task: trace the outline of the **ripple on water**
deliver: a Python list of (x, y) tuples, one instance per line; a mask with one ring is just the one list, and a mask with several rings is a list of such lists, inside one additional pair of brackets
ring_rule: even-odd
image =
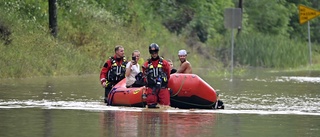
[(230, 97), (228, 96), (224, 96), (224, 102), (228, 102), (229, 103), (225, 103), (225, 107), (230, 109), (237, 110), (256, 110), (273, 111), (277, 111), (298, 112), (302, 112), (319, 113), (320, 115), (320, 98), (316, 96), (317, 97), (311, 97), (306, 95), (304, 96), (295, 97), (285, 96), (276, 97), (268, 95), (269, 96), (262, 96), (261, 98), (255, 97), (256, 98), (252, 98), (245, 96), (240, 96), (236, 100), (234, 96)]
[(292, 76), (290, 77), (284, 76), (280, 77), (279, 77), (275, 80), (281, 82), (292, 81), (300, 83), (307, 82), (316, 83), (320, 83), (320, 77), (302, 77)]
[(307, 101), (303, 103), (294, 105), (293, 104), (289, 104), (285, 102), (280, 103), (280, 100), (285, 100), (283, 97), (282, 99), (278, 99), (274, 101), (267, 102), (263, 104), (251, 104), (245, 103), (229, 104), (225, 104), (226, 110), (211, 110), (189, 109), (179, 109), (173, 108), (161, 110), (148, 109), (144, 108), (128, 107), (122, 107), (106, 106), (100, 102), (94, 102), (60, 101), (41, 100), (37, 101), (35, 100), (15, 101), (15, 100), (3, 102), (2, 100), (0, 103), (0, 109), (28, 108), (56, 109), (84, 110), (95, 111), (154, 111), (158, 112), (181, 113), (212, 113), (235, 114), (284, 114), (307, 115), (320, 115), (319, 104), (319, 99), (317, 102), (311, 101)]

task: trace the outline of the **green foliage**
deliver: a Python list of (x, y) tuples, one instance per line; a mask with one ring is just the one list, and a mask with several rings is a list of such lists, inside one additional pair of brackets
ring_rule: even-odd
[[(48, 0), (6, 0), (0, 2), (0, 77), (19, 77), (81, 74), (86, 73), (98, 73), (105, 60), (113, 54), (115, 45), (124, 45), (127, 57), (136, 49), (140, 50), (145, 61), (149, 56), (148, 51), (149, 44), (154, 42), (160, 44), (160, 56), (173, 60), (176, 68), (179, 66), (177, 51), (181, 49), (185, 49), (190, 52), (188, 59), (192, 64), (192, 66), (200, 71), (210, 69), (210, 73), (220, 72), (224, 76), (226, 72), (222, 67), (222, 61), (225, 67), (229, 66), (230, 53), (230, 35), (223, 25), (223, 13), (225, 8), (234, 7), (233, 0), (156, 0), (152, 1), (138, 0), (61, 0), (57, 1), (58, 15), (58, 37), (54, 40), (48, 32)], [(305, 51), (305, 43), (298, 42), (306, 39), (304, 31), (305, 26), (296, 25), (297, 1), (285, 0), (271, 1), (263, 0), (261, 1), (245, 1), (241, 36), (236, 42), (236, 60), (240, 69), (244, 66), (283, 67), (294, 67), (306, 64), (308, 55)], [(320, 35), (316, 33), (318, 18), (312, 24), (312, 39), (318, 41)], [(319, 63), (318, 48), (314, 47), (314, 61)], [(302, 1), (314, 7), (314, 2)]]
[[(52, 39), (48, 32), (47, 25), (40, 25), (48, 23), (41, 20), (30, 20), (29, 14), (22, 14), (25, 10), (14, 10), (17, 9), (27, 9), (24, 7), (35, 1), (26, 1), (30, 3), (21, 2), (19, 6), (5, 5), (4, 3), (0, 9), (13, 9), (0, 12), (0, 21), (4, 20), (6, 27), (13, 32), (10, 38), (13, 41), (8, 46), (1, 42), (0, 49), (1, 54), (0, 57), (1, 73), (0, 77), (18, 77), (61, 75), (92, 73), (97, 73), (101, 68), (104, 62), (108, 57), (113, 55), (115, 45), (124, 45), (128, 56), (135, 49), (139, 49), (142, 53), (142, 57), (148, 58), (148, 45), (153, 42), (159, 43), (161, 49), (160, 54), (168, 58), (173, 56), (175, 52), (183, 46), (183, 42), (164, 29), (160, 23), (152, 22), (141, 24), (139, 20), (134, 20), (129, 26), (122, 18), (114, 16), (93, 1), (71, 1), (59, 1), (58, 12), (58, 36), (57, 41)], [(35, 17), (43, 15), (39, 12), (34, 12)], [(12, 16), (4, 16), (9, 13)]]
[[(45, 26), (40, 25), (45, 23), (37, 19), (43, 15), (41, 12), (32, 11), (34, 18), (30, 18), (31, 13), (27, 12), (30, 5), (36, 3), (36, 1), (17, 1), (14, 3), (7, 1), (0, 9), (0, 22), (2, 19), (5, 27), (12, 32), (10, 36), (11, 44), (6, 44), (1, 41), (0, 46), (0, 66), (2, 66), (0, 72), (0, 77), (20, 77), (41, 76), (64, 75), (81, 74), (92, 73), (97, 70), (96, 65), (98, 65), (99, 61), (88, 57), (88, 54), (84, 54), (79, 50), (75, 49), (73, 45), (60, 41), (53, 40), (49, 34), (48, 36), (46, 24)], [(29, 14), (20, 14), (22, 13), (27, 13)], [(5, 16), (6, 14), (11, 16)]]
[(235, 57), (240, 64), (244, 65), (248, 65), (258, 67), (258, 66), (267, 67), (283, 68), (286, 67), (297, 67), (302, 65), (306, 65), (308, 61), (308, 49), (305, 43), (297, 41), (289, 40), (282, 36), (266, 35), (259, 33), (253, 35), (251, 34), (243, 35), (237, 39), (235, 51)]
[(95, 69), (94, 67), (97, 61), (92, 60), (74, 49), (66, 47), (61, 43), (56, 43), (49, 38), (46, 34), (39, 32), (35, 33), (21, 34), (13, 33), (13, 39), (19, 38), (19, 40), (15, 40), (9, 45), (5, 45), (1, 44), (0, 47), (1, 52), (0, 57), (1, 58), (0, 63), (2, 67), (0, 71), (0, 77), (20, 77), (41, 76), (64, 75), (93, 73)]
[(48, 8), (48, 1), (46, 0), (6, 0), (0, 2), (2, 9), (3, 7), (3, 12), (10, 16), (16, 16), (18, 17), (16, 21), (25, 20), (27, 24), (28, 23), (43, 23), (48, 20), (47, 15), (48, 17), (48, 12), (47, 14)]
[(230, 0), (202, 0), (196, 1), (188, 0), (184, 1), (172, 0), (166, 1), (168, 0), (160, 0), (152, 2), (152, 6), (158, 15), (162, 16), (162, 21), (164, 25), (169, 30), (179, 35), (182, 34), (188, 37), (197, 37), (201, 42), (205, 42), (209, 39), (219, 39), (225, 31), (223, 24), (223, 14), (224, 8), (231, 7), (234, 5)]
[(279, 35), (289, 36), (288, 32), (293, 29), (292, 28), (288, 26), (290, 19), (291, 16), (293, 16), (293, 12), (291, 12), (296, 10), (294, 5), (288, 3), (284, 0), (275, 1), (273, 0), (258, 0), (260, 1), (255, 1), (245, 2), (244, 4), (245, 8), (245, 12), (249, 17), (249, 23), (256, 31), (268, 34)]

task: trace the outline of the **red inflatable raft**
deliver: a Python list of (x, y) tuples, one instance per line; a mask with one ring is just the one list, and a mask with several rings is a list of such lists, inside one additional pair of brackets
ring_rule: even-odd
[(171, 74), (169, 82), (168, 87), (170, 87), (172, 91), (171, 100), (171, 105), (172, 107), (185, 108), (214, 108), (217, 101), (217, 94), (214, 89), (197, 75), (193, 74)]
[(116, 84), (110, 92), (108, 98), (108, 105), (117, 106), (125, 106), (140, 107), (144, 107), (145, 105), (144, 101), (142, 97), (142, 96), (145, 91), (145, 87), (137, 87), (127, 88), (126, 85), (126, 80), (124, 79), (117, 84)]
[[(187, 109), (192, 108), (208, 109), (217, 108), (216, 104), (217, 100), (217, 94), (213, 88), (198, 76), (194, 74), (171, 74), (169, 81), (168, 86), (171, 90), (171, 106), (174, 107)], [(143, 107), (146, 105), (143, 99), (143, 95), (145, 91), (145, 87), (126, 88), (126, 80), (124, 79), (114, 86), (114, 87), (109, 94), (108, 100), (109, 100), (108, 104), (115, 106), (124, 106)]]

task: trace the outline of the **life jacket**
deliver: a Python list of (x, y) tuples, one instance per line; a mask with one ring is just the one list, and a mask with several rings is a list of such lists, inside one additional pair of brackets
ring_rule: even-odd
[(107, 73), (107, 81), (112, 83), (116, 83), (115, 84), (119, 82), (120, 81), (125, 78), (126, 65), (127, 63), (125, 58), (124, 57), (122, 63), (119, 67), (117, 64), (115, 59), (113, 58), (115, 57), (110, 57), (111, 64), (111, 68), (110, 69)]
[(166, 73), (164, 72), (163, 67), (163, 59), (161, 58), (160, 57), (157, 67), (154, 67), (152, 64), (152, 62), (150, 58), (148, 61), (148, 67), (147, 67), (145, 72), (147, 83), (147, 87), (152, 87), (157, 86), (166, 87), (168, 83), (168, 78)]

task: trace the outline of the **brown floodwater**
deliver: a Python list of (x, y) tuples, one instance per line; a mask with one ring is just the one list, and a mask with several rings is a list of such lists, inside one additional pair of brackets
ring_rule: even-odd
[(214, 137), (240, 136), (247, 137), (280, 136), (284, 137), (299, 136), (318, 136), (320, 133), (320, 71), (282, 72), (274, 72), (263, 70), (254, 70), (249, 73), (241, 76), (234, 76), (232, 82), (229, 77), (210, 77), (203, 74), (198, 75), (218, 91), (225, 105), (225, 110), (171, 109), (164, 110), (126, 107), (120, 107), (106, 106), (102, 103), (103, 99), (103, 88), (99, 87), (99, 74), (78, 76), (50, 77), (41, 77), (18, 79), (0, 79), (0, 137), (7, 137), (28, 136), (36, 137), (41, 136), (50, 137), (73, 136), (99, 136), (103, 137), (110, 136), (149, 136), (164, 137), (162, 136), (183, 137)]

